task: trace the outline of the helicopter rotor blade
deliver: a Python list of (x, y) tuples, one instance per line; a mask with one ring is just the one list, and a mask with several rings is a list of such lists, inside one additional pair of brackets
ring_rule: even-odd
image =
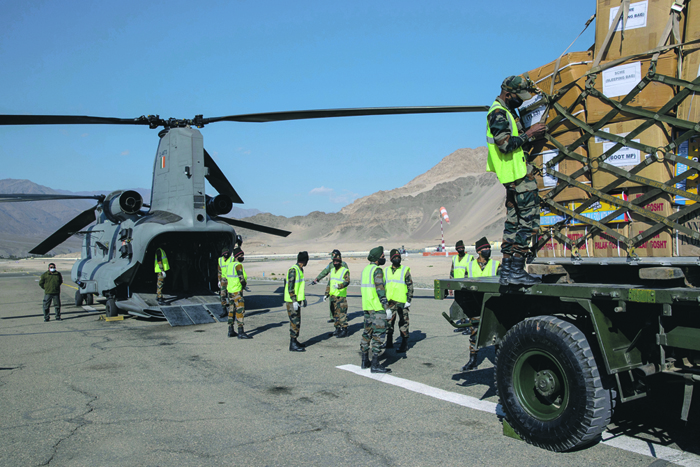
[(210, 170), (206, 178), (214, 189), (216, 189), (220, 194), (228, 196), (233, 203), (244, 204), (243, 200), (242, 200), (218, 166), (213, 159), (205, 149), (204, 152), (204, 158), (205, 166)]
[(137, 118), (127, 119), (108, 117), (80, 116), (48, 115), (0, 115), (0, 125), (31, 125), (54, 124), (125, 124), (150, 125), (149, 119), (143, 116)]
[(49, 194), (0, 194), (0, 203), (5, 202), (25, 202), (34, 201), (57, 200), (82, 199), (91, 199), (100, 200), (105, 197), (102, 195), (71, 195)]
[(335, 109), (275, 112), (237, 115), (219, 117), (205, 118), (201, 121), (204, 124), (222, 121), (249, 122), (270, 122), (292, 120), (339, 117), (382, 115), (413, 114), (438, 113), (463, 112), (487, 112), (490, 106), (413, 106), (411, 107), (387, 107), (365, 108)]
[(265, 226), (260, 225), (240, 220), (222, 217), (215, 217), (214, 220), (221, 221), (233, 226), (238, 227), (269, 234), (283, 237), (287, 237), (291, 232), (283, 230)]
[(67, 223), (38, 245), (28, 253), (41, 255), (45, 254), (68, 239), (74, 234), (78, 232), (96, 220), (95, 211), (98, 205), (84, 211)]

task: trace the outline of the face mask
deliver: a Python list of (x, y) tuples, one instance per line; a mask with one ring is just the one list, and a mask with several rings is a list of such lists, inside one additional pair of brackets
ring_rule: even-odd
[(385, 259), (384, 257), (379, 259), (378, 264), (380, 266), (384, 265), (386, 262), (386, 257)]
[(240, 256), (237, 260), (240, 262), (243, 262), (244, 260), (244, 256)]
[(49, 268), (50, 273), (51, 272), (55, 272), (57, 270), (54, 268)]
[(399, 258), (393, 258), (391, 261), (393, 265), (397, 267), (400, 266), (401, 262), (401, 259)]
[(341, 262), (333, 262), (334, 267), (337, 269), (341, 267)]
[(224, 258), (228, 259), (230, 257), (230, 253), (227, 253), (223, 255), (224, 257)]
[(507, 106), (511, 109), (514, 110), (518, 108), (522, 105), (524, 101), (521, 99), (516, 95), (510, 99), (507, 99), (506, 102)]
[(460, 256), (464, 256), (465, 252), (465, 249), (463, 248), (459, 248), (461, 249), (457, 249), (457, 251), (459, 255)]
[(482, 250), (480, 253), (481, 257), (486, 260), (487, 260), (490, 258), (491, 254), (491, 250)]

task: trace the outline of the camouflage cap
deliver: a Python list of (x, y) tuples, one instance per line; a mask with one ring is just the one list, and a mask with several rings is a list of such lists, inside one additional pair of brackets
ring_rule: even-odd
[(530, 86), (527, 80), (520, 76), (509, 76), (502, 82), (501, 89), (504, 91), (516, 94), (524, 101), (531, 99), (534, 96), (529, 92)]

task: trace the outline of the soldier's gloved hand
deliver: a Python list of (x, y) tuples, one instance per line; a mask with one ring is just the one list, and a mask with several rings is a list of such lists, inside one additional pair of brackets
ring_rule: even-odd
[(317, 284), (316, 280), (312, 280), (310, 283), (311, 286), (312, 284), (312, 286)]
[(167, 275), (165, 271), (162, 271), (162, 276), (164, 279)]
[(307, 307), (307, 301), (305, 298), (302, 303), (303, 308), (304, 307)]
[(341, 289), (341, 284), (335, 284), (334, 287), (336, 289)]
[(404, 308), (409, 308), (411, 304), (410, 302), (406, 302), (403, 307)]
[(221, 289), (221, 283), (219, 280), (218, 284), (218, 288)]
[(388, 308), (384, 311), (386, 311), (386, 317), (388, 321), (391, 320), (392, 314), (392, 310), (389, 308)]
[(328, 295), (324, 295), (323, 300), (325, 302), (327, 301), (329, 297)]
[(300, 304), (297, 302), (293, 302), (292, 304), (294, 311), (298, 311), (300, 308)]
[(249, 287), (246, 286), (244, 290), (248, 292), (250, 292), (250, 291)]

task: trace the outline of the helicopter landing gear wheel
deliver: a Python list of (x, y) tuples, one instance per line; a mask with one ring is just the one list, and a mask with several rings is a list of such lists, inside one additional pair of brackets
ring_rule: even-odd
[(94, 295), (92, 294), (85, 294), (84, 297), (85, 304), (90, 306), (94, 304)]
[(77, 307), (81, 307), (83, 304), (83, 296), (78, 289), (77, 291), (76, 289), (75, 296), (75, 306)]
[(604, 388), (591, 348), (585, 336), (575, 325), (552, 316), (538, 316), (518, 323), (505, 335), (496, 356), (495, 382), (506, 419), (522, 439), (536, 446), (558, 452), (566, 451), (595, 442), (609, 422), (612, 414), (610, 391)]
[(116, 306), (116, 299), (112, 297), (107, 299), (105, 307), (105, 312), (107, 317), (114, 317), (118, 316), (118, 309)]

